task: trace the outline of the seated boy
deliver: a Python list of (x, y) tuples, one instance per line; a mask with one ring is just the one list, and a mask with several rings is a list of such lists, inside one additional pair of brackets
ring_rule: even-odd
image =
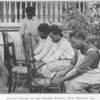
[(35, 51), (34, 52), (35, 56), (34, 57), (36, 61), (35, 64), (36, 62), (36, 67), (37, 69), (41, 67), (43, 67), (41, 66), (45, 64), (45, 62), (43, 62), (43, 60), (48, 53), (52, 47), (53, 43), (49, 35), (50, 31), (50, 26), (46, 23), (41, 23), (38, 27), (38, 32), (40, 37), (39, 38), (39, 44)]
[(38, 61), (43, 59), (47, 54), (51, 48), (53, 43), (51, 40), (51, 38), (49, 36), (50, 31), (50, 27), (47, 23), (43, 23), (39, 25), (38, 28), (38, 32), (40, 37), (39, 40), (39, 45), (36, 49), (34, 53), (35, 53), (35, 57), (34, 58)]
[(47, 56), (42, 60), (46, 63), (45, 64), (41, 69), (40, 71), (45, 77), (49, 78), (53, 78), (56, 72), (58, 72), (62, 70), (67, 66), (69, 65), (71, 60), (72, 60), (74, 55), (74, 51), (71, 45), (68, 40), (63, 37), (62, 33), (62, 29), (60, 28), (56, 25), (52, 25), (51, 27), (51, 31), (50, 36), (52, 40), (52, 41), (54, 44), (51, 49)]
[(81, 32), (76, 35), (75, 43), (76, 49), (81, 51), (81, 52), (84, 56), (84, 58), (82, 62), (74, 66), (74, 68), (64, 76), (58, 79), (51, 80), (53, 81), (50, 83), (60, 83), (65, 82), (66, 93), (85, 93), (89, 92), (85, 90), (87, 88), (92, 85), (99, 84), (100, 84), (100, 69), (98, 68), (99, 58), (99, 54), (98, 49), (93, 46), (94, 45), (89, 44), (89, 42), (86, 38), (86, 37), (85, 33)]

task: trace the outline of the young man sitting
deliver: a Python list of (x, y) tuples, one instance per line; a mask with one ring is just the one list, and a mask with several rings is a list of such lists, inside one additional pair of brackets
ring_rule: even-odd
[(77, 34), (76, 37), (75, 41), (75, 45), (78, 51), (79, 49), (84, 56), (85, 54), (84, 60), (79, 64), (75, 65), (73, 69), (70, 72), (66, 73), (66, 75), (58, 79), (58, 78), (55, 79), (50, 82), (52, 83), (60, 83), (65, 82), (66, 93), (87, 93), (86, 88), (87, 88), (91, 85), (98, 84), (100, 84), (100, 69), (98, 69), (99, 58), (99, 54), (98, 49), (93, 46), (94, 45), (89, 44), (89, 42), (86, 38), (86, 34), (82, 32), (81, 32)]
[(36, 49), (34, 53), (35, 53), (36, 56), (35, 57), (36, 60), (38, 61), (43, 59), (47, 54), (51, 48), (53, 43), (51, 40), (50, 35), (49, 37), (50, 30), (50, 26), (46, 23), (42, 23), (38, 26), (39, 40), (39, 45)]
[(38, 26), (39, 40), (39, 44), (35, 51), (34, 52), (35, 56), (34, 57), (36, 61), (36, 68), (39, 69), (37, 68), (42, 67), (42, 65), (46, 64), (43, 62), (43, 60), (48, 53), (52, 47), (53, 43), (49, 35), (50, 31), (50, 26), (46, 23), (42, 23)]
[(60, 28), (56, 25), (52, 25), (51, 28), (51, 33), (49, 35), (51, 38), (53, 43), (54, 43), (51, 49), (48, 54), (43, 60), (43, 62), (46, 64), (40, 69), (40, 73), (41, 73), (46, 77), (51, 79), (52, 78), (56, 75), (56, 73), (62, 70), (64, 70), (65, 67), (69, 65), (71, 60), (72, 60), (74, 55), (74, 51), (71, 45), (68, 40), (63, 37), (62, 33), (62, 29)]

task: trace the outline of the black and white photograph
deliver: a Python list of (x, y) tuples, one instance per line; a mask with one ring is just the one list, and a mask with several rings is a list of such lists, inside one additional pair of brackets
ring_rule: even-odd
[[(1, 0), (0, 3), (0, 94), (31, 94), (29, 93), (36, 94), (44, 94), (48, 93), (53, 94), (55, 93), (60, 94), (100, 94), (100, 1), (69, 1), (65, 0), (61, 1), (52, 1), (54, 0), (46, 1), (35, 1), (37, 0), (31, 1), (15, 1), (5, 1)], [(91, 100), (89, 99), (83, 99), (86, 100)], [(82, 98), (78, 100), (83, 100)], [(68, 99), (71, 100), (73, 99)]]

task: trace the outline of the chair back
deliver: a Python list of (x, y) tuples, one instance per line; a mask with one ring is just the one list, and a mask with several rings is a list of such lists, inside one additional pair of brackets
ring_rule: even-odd
[(22, 35), (22, 40), (24, 49), (25, 59), (25, 63), (27, 67), (29, 77), (31, 78), (30, 74), (32, 71), (32, 76), (35, 77), (36, 77), (37, 70), (36, 70), (34, 58), (34, 50), (33, 41), (34, 43), (32, 35), (30, 33), (27, 37), (23, 36)]
[(3, 41), (4, 45), (4, 63), (9, 73), (12, 69), (13, 65), (16, 65), (16, 60), (15, 51), (14, 42), (9, 42), (8, 39), (8, 35), (7, 30), (2, 30)]

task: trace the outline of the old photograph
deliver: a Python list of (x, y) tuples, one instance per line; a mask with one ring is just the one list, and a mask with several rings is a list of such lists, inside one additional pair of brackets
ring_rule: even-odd
[(100, 1), (60, 1), (35, 1), (37, 0), (31, 1), (5, 1), (1, 0), (0, 3), (0, 94), (4, 93), (9, 94), (16, 93), (14, 94), (21, 93), (49, 93), (54, 94), (52, 93), (74, 94), (100, 94)]

